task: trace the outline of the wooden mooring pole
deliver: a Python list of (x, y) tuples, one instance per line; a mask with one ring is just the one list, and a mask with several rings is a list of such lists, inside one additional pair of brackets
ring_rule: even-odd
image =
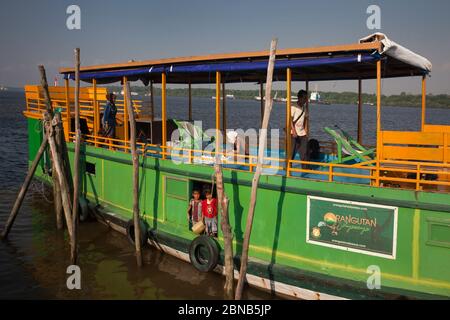
[(75, 104), (75, 126), (76, 136), (75, 149), (74, 160), (73, 197), (73, 210), (72, 215), (73, 235), (71, 239), (71, 262), (74, 266), (76, 264), (78, 256), (78, 245), (77, 241), (78, 235), (78, 218), (79, 214), (78, 210), (79, 202), (78, 200), (79, 196), (79, 176), (80, 150), (81, 136), (80, 125), (79, 102), (80, 80), (80, 49), (76, 47), (75, 52), (75, 98), (74, 96)]
[(37, 167), (48, 145), (48, 139), (47, 135), (44, 135), (44, 138), (39, 149), (31, 166), (23, 184), (18, 195), (6, 224), (2, 233), (2, 239), (6, 239), (9, 233), (19, 211), (25, 196), (33, 177)]
[[(141, 242), (140, 216), (139, 211), (139, 160), (136, 147), (136, 125), (131, 94), (130, 86), (128, 80), (124, 78), (124, 90), (126, 95), (128, 112), (128, 116), (130, 124), (130, 141), (132, 157), (133, 167), (133, 219), (135, 239), (135, 245), (137, 264), (140, 268), (143, 263), (142, 259)], [(128, 118), (123, 120), (128, 121)]]
[(273, 39), (271, 43), (270, 52), (269, 65), (268, 63), (266, 86), (264, 115), (259, 140), (258, 161), (254, 177), (253, 176), (252, 185), (251, 198), (249, 206), (245, 232), (244, 235), (243, 245), (241, 257), (241, 264), (239, 272), (239, 277), (235, 297), (236, 301), (242, 298), (243, 289), (246, 276), (248, 257), (249, 245), (253, 221), (257, 198), (257, 190), (263, 167), (264, 156), (267, 140), (267, 130), (270, 118), (273, 102), (271, 97), (272, 83), (275, 60), (277, 43), (277, 39)]

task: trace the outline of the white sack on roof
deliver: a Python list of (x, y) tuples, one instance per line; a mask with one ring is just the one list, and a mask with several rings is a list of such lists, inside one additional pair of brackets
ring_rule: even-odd
[(385, 54), (391, 57), (408, 64), (419, 68), (429, 73), (432, 69), (432, 64), (429, 60), (424, 57), (419, 55), (389, 39), (385, 34), (381, 33), (375, 33), (359, 40), (359, 44), (360, 43), (372, 42), (378, 40), (382, 43), (383, 47), (381, 54)]

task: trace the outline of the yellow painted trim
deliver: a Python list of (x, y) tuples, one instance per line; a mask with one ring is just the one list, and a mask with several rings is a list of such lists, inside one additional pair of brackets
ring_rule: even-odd
[(414, 211), (413, 222), (413, 231), (412, 252), (412, 274), (414, 279), (418, 279), (419, 277), (420, 249), (419, 245), (420, 243), (419, 239), (420, 235), (420, 216), (421, 210), (419, 209), (415, 209)]

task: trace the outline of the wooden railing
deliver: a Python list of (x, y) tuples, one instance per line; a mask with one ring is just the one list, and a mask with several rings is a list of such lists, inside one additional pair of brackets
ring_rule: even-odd
[[(274, 157), (264, 157), (264, 170), (270, 170), (270, 174), (285, 175), (291, 178), (295, 178), (352, 184), (365, 184), (374, 186), (439, 192), (450, 193), (450, 164), (392, 160), (374, 160), (362, 163), (352, 164), (343, 164), (290, 160), (286, 168), (286, 160)], [(188, 164), (213, 164), (216, 156), (215, 151), (200, 150), (150, 144), (142, 142), (137, 142), (138, 153), (147, 156), (168, 159)], [(257, 155), (236, 155), (225, 152), (219, 152), (221, 160), (226, 169), (239, 171), (254, 172), (257, 164)], [(85, 135), (84, 140), (87, 144), (127, 153), (130, 153), (130, 143), (120, 139), (115, 139), (90, 135)], [(75, 134), (70, 132), (70, 141), (74, 140)]]

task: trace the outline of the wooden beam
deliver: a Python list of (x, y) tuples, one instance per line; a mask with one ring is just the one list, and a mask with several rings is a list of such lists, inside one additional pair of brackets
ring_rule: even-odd
[(165, 149), (166, 145), (167, 137), (167, 130), (166, 105), (166, 77), (167, 77), (165, 73), (162, 73), (161, 93), (162, 97), (161, 96), (162, 106), (162, 135), (163, 159), (166, 159), (166, 154), (165, 154), (167, 150)]
[(362, 103), (362, 81), (360, 78), (358, 81), (358, 115), (357, 140), (359, 144), (362, 144)]
[(424, 131), (424, 129), (426, 121), (426, 81), (426, 76), (423, 76), (422, 79), (422, 107), (421, 126), (421, 131)]
[[(291, 82), (292, 72), (290, 68), (287, 68), (286, 73), (287, 80), (286, 81), (286, 93), (287, 97), (286, 106), (286, 133), (285, 135), (286, 139), (285, 143), (286, 147), (286, 152), (285, 156), (286, 162), (286, 169), (287, 169), (292, 156), (291, 147), (291, 121), (292, 123), (291, 114)], [(286, 174), (288, 175), (288, 170), (286, 170)]]
[[(94, 136), (97, 136), (100, 130), (100, 112), (98, 103), (97, 98), (97, 80), (95, 79), (92, 80), (93, 90), (93, 102), (94, 122)], [(97, 141), (97, 139), (95, 139), (95, 146), (98, 146)]]
[(150, 100), (151, 116), (151, 120), (153, 123), (154, 119), (154, 96), (153, 83), (153, 79), (150, 83)]
[(380, 176), (379, 168), (380, 162), (382, 158), (382, 152), (383, 144), (382, 140), (381, 123), (381, 60), (377, 61), (377, 79), (376, 83), (377, 99), (377, 146), (376, 154), (377, 158), (377, 169), (378, 167), (376, 181), (375, 183), (377, 187), (381, 184), (380, 183), (379, 174)]
[(226, 97), (225, 86), (225, 82), (222, 82), (222, 110), (222, 128), (223, 136), (225, 137), (227, 126), (227, 122), (226, 103)]
[(216, 108), (215, 112), (216, 118), (216, 154), (221, 151), (220, 145), (221, 147), (220, 130), (220, 107), (221, 87), (221, 74), (220, 72), (216, 72)]
[(69, 133), (71, 129), (71, 115), (70, 98), (70, 94), (69, 79), (65, 79), (65, 89), (66, 109), (66, 125), (64, 126), (64, 130), (65, 140), (68, 141), (69, 141)]
[(188, 88), (188, 117), (189, 121), (192, 121), (192, 88), (191, 81), (189, 81)]
[(263, 91), (263, 86), (264, 84), (262, 80), (260, 83), (260, 89), (259, 89), (261, 101), (260, 99), (260, 108), (261, 120), (261, 124), (262, 124), (264, 113), (264, 101), (263, 96), (264, 98)]
[[(174, 58), (147, 60), (142, 61), (108, 64), (89, 66), (83, 67), (80, 71), (87, 71), (106, 70), (135, 67), (141, 67), (153, 65), (170, 64), (193, 62), (225, 60), (256, 58), (269, 58), (269, 52), (264, 50), (262, 51), (245, 52), (233, 53), (217, 54), (198, 56), (178, 57)], [(307, 48), (291, 48), (278, 50), (277, 57), (289, 56), (289, 57), (305, 55), (338, 53), (369, 51), (380, 49), (380, 42), (376, 41), (375, 42), (350, 44), (331, 46), (323, 46)], [(74, 68), (59, 68), (60, 73), (67, 73), (74, 72)]]
[(123, 117), (124, 135), (124, 139), (127, 144), (129, 141), (129, 129), (128, 116), (127, 99), (125, 98), (127, 93), (126, 91), (127, 89), (127, 81), (128, 81), (126, 77), (123, 77), (123, 102), (124, 106)]

